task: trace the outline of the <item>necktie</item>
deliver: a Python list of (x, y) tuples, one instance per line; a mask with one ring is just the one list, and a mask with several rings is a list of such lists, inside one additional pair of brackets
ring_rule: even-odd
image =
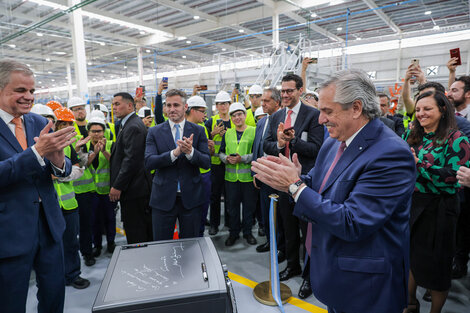
[[(346, 143), (345, 142), (341, 142), (334, 160), (326, 174), (323, 180), (319, 190), (320, 194), (322, 190), (337, 163), (344, 151), (346, 147)], [(308, 255), (310, 256), (311, 249), (312, 231), (312, 224), (308, 223), (307, 235), (306, 236), (305, 244)]]
[[(292, 110), (288, 110), (287, 115), (287, 117), (284, 124), (284, 129), (291, 127), (292, 127), (291, 122), (291, 115), (293, 111)], [(287, 142), (285, 148), (285, 153), (284, 153), (286, 157), (290, 159), (290, 155), (289, 142)]]
[[(180, 140), (180, 126), (179, 124), (175, 124), (174, 126), (176, 131), (175, 134), (175, 145), (177, 145), (177, 141)], [(177, 191), (178, 192), (180, 192), (181, 191), (180, 186), (180, 184), (178, 180)]]
[(455, 116), (462, 116), (460, 117), (464, 116), (460, 113), (458, 112), (454, 113), (457, 115)]
[(27, 148), (27, 144), (26, 137), (24, 132), (22, 123), (21, 118), (17, 117), (13, 118), (12, 122), (15, 126), (15, 135), (19, 143), (23, 149), (24, 150), (28, 149)]

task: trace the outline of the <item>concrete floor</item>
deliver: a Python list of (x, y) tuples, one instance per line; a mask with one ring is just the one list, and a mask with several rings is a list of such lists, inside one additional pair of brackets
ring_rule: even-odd
[[(228, 231), (225, 227), (215, 236), (211, 236), (223, 264), (227, 265), (229, 271), (255, 282), (261, 282), (269, 279), (268, 273), (269, 265), (269, 253), (257, 253), (254, 246), (248, 245), (245, 240), (239, 239), (233, 247), (225, 247), (224, 242), (228, 235)], [(82, 277), (89, 279), (92, 284), (87, 289), (79, 290), (66, 286), (65, 308), (64, 313), (81, 313), (90, 312), (97, 293), (111, 257), (109, 253), (104, 252), (97, 260), (96, 264), (91, 267), (85, 266), (82, 260)], [(459, 280), (453, 280), (448, 299), (442, 313), (465, 313), (470, 312), (470, 274)], [(241, 283), (235, 281), (233, 285), (239, 313), (259, 313), (280, 312), (277, 308), (262, 305), (253, 298), (252, 289)], [(326, 313), (325, 306), (311, 295), (305, 302), (296, 299), (284, 305), (285, 313), (307, 312)], [(27, 312), (37, 312), (36, 288), (33, 274), (30, 283), (27, 306)], [(298, 290), (302, 281), (301, 277), (295, 277), (285, 282), (291, 289), (294, 297), (297, 297)], [(421, 312), (429, 312), (431, 304), (421, 300)], [(117, 235), (116, 244), (121, 245), (127, 243), (122, 235)], [(256, 226), (253, 233), (260, 244), (265, 242), (266, 237), (258, 237)], [(418, 296), (420, 300), (424, 293), (424, 289), (418, 288)], [(279, 264), (280, 271), (285, 268), (286, 262)], [(379, 312), (360, 312), (364, 313), (381, 313)]]

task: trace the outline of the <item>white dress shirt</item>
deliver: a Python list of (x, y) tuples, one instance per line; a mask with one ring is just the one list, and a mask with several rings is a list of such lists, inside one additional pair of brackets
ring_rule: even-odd
[[(169, 124), (170, 128), (173, 138), (175, 141), (176, 131), (175, 123), (168, 119)], [(183, 138), (183, 132), (185, 124), (185, 119), (183, 119), (183, 121), (179, 123), (178, 123), (180, 127), (180, 140), (184, 139)], [(194, 153), (194, 149), (193, 146), (190, 154), (185, 154), (186, 158), (190, 161), (193, 156)], [(174, 150), (172, 150), (170, 154), (170, 156), (173, 163), (177, 158), (174, 154)]]

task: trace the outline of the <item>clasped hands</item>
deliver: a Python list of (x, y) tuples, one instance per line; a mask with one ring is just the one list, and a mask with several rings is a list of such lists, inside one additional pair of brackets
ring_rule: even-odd
[(52, 164), (58, 168), (63, 168), (65, 160), (64, 148), (76, 141), (75, 135), (76, 136), (75, 128), (72, 126), (64, 128), (55, 132), (50, 132), (53, 124), (51, 120), (49, 123), (43, 128), (38, 137), (34, 137), (35, 144), (34, 146), (36, 150), (40, 156), (48, 159)]
[(277, 139), (279, 147), (283, 148), (284, 147), (295, 137), (295, 130), (293, 129), (287, 130), (289, 131), (284, 131), (285, 128), (284, 123), (281, 122), (278, 127), (277, 132)]
[(279, 153), (279, 157), (270, 156), (259, 158), (255, 161), (252, 162), (251, 170), (256, 173), (254, 177), (262, 182), (279, 191), (287, 192), (290, 185), (299, 180), (301, 173), (302, 166), (299, 162), (296, 152), (292, 157), (292, 161), (291, 161), (283, 155)]
[(193, 145), (193, 138), (194, 134), (191, 134), (189, 138), (185, 137), (184, 137), (181, 139), (177, 140), (176, 145), (177, 143), (177, 148), (174, 150), (173, 151), (174, 156), (177, 157), (181, 154), (183, 153), (188, 155), (191, 154), (193, 148), (192, 143)]

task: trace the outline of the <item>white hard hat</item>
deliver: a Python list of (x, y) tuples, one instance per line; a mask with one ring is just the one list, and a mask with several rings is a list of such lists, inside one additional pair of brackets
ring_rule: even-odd
[(100, 104), (95, 104), (94, 106), (94, 110), (97, 110), (98, 105), (99, 106), (99, 110), (104, 113), (109, 113), (109, 111), (107, 107), (103, 104), (99, 103)]
[(251, 95), (257, 95), (261, 94), (262, 96), (263, 92), (263, 88), (259, 85), (255, 85), (257, 84), (253, 85), (252, 85), (249, 90), (248, 94)]
[(139, 117), (142, 118), (149, 116), (154, 117), (154, 115), (152, 111), (149, 107), (143, 107), (139, 109), (138, 114)]
[(200, 107), (207, 108), (207, 106), (205, 100), (201, 97), (196, 95), (191, 97), (187, 100), (188, 108), (196, 107)]
[(246, 109), (244, 105), (243, 104), (239, 102), (234, 102), (236, 103), (232, 103), (229, 108), (229, 114), (231, 115), (233, 112), (240, 111), (240, 110), (246, 113)]
[(32, 108), (30, 112), (33, 113), (35, 113), (44, 117), (49, 117), (47, 116), (53, 117), (54, 121), (56, 121), (56, 117), (54, 113), (51, 108), (46, 105), (40, 104), (35, 104)]
[[(105, 120), (99, 117), (95, 116), (93, 117), (92, 117), (88, 120), (87, 129), (90, 129), (90, 126), (93, 124), (99, 124), (106, 128)], [(103, 113), (99, 111), (98, 111), (98, 112)], [(94, 110), (96, 111), (98, 110)]]
[(79, 97), (71, 97), (68, 101), (67, 106), (69, 109), (78, 106), (83, 106), (87, 104), (85, 100)]
[(229, 94), (225, 91), (222, 91), (218, 92), (215, 98), (215, 102), (231, 102), (231, 98)]
[(99, 110), (92, 110), (90, 114), (90, 118), (99, 118), (105, 121), (106, 119), (103, 112)]
[(263, 109), (262, 107), (258, 107), (255, 111), (254, 116), (255, 118), (262, 115), (266, 115), (268, 113), (264, 113)]
[(305, 95), (309, 94), (314, 95), (318, 100), (319, 96), (318, 93), (314, 91), (307, 89), (305, 91)]

